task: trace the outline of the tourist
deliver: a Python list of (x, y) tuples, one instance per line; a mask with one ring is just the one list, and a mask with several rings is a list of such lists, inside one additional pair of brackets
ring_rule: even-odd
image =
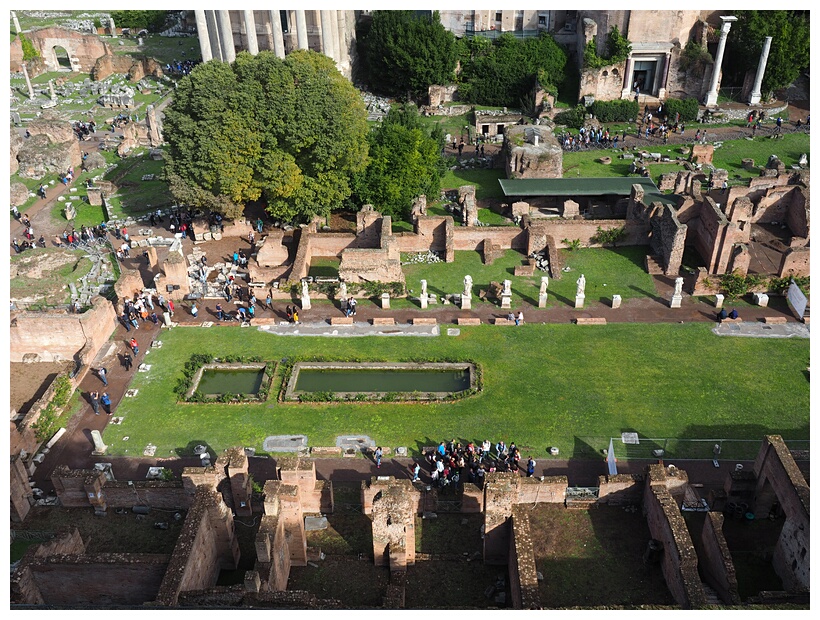
[(507, 452), (507, 448), (505, 442), (501, 439), (496, 445), (497, 459), (501, 460), (506, 457)]
[(733, 308), (729, 314), (728, 317), (729, 318), (735, 320), (733, 319), (738, 319), (739, 317), (737, 310)]
[(220, 321), (224, 320), (223, 319), (223, 309), (221, 305), (222, 304), (217, 303), (215, 310), (216, 308), (217, 319)]
[(510, 312), (507, 316), (507, 321), (509, 322), (513, 322), (515, 321), (515, 317), (514, 313)]
[(719, 322), (727, 318), (728, 314), (725, 308), (723, 308), (718, 312), (717, 317), (717, 319)]
[(341, 310), (346, 317), (349, 316), (349, 308), (347, 299), (343, 297), (340, 301), (340, 306)]
[(299, 321), (298, 310), (294, 305), (293, 314), (293, 321), (295, 324), (299, 324)]
[(272, 296), (270, 292), (268, 292), (265, 301), (266, 310), (270, 310), (272, 305)]
[(135, 357), (139, 354), (139, 350), (138, 345), (136, 338), (132, 338), (129, 343)]
[(133, 364), (133, 360), (130, 354), (129, 353), (125, 353), (123, 360), (123, 364), (125, 368), (126, 372), (130, 370)]
[(348, 304), (351, 313), (354, 317), (356, 315), (357, 305), (357, 301), (351, 296), (349, 299)]
[(376, 463), (377, 468), (380, 468), (383, 451), (382, 447), (378, 446), (380, 447), (377, 447), (374, 453), (374, 459)]
[(173, 317), (175, 308), (172, 300), (168, 300), (168, 311), (171, 317)]
[(250, 324), (250, 321), (254, 318), (255, 314), (255, 309), (254, 305), (249, 305), (247, 310), (248, 316), (248, 321)]
[(519, 311), (518, 315), (516, 316), (515, 323), (516, 326), (521, 325), (525, 322), (524, 321), (523, 311)]
[(102, 381), (105, 386), (107, 386), (108, 385), (107, 380), (107, 371), (105, 367), (100, 367), (98, 370), (98, 375)]
[(289, 324), (293, 321), (293, 310), (292, 310), (290, 305), (286, 305), (286, 317)]
[(111, 406), (111, 402), (109, 394), (104, 391), (101, 397), (101, 402), (105, 411), (106, 411), (107, 415), (112, 415)]
[(91, 391), (89, 397), (91, 405), (95, 415), (99, 415), (99, 411), (100, 399), (98, 391)]
[(261, 234), (263, 231), (263, 220), (260, 218), (258, 218), (256, 224), (257, 232)]
[(420, 471), (420, 466), (418, 463), (414, 463), (411, 467), (413, 474), (412, 482), (416, 482), (420, 479), (419, 475)]
[(239, 255), (238, 251), (234, 251), (233, 256), (233, 264), (236, 266), (238, 266), (239, 262)]
[(198, 310), (194, 301), (191, 307), (190, 311), (192, 316), (195, 318), (197, 317), (198, 311)]

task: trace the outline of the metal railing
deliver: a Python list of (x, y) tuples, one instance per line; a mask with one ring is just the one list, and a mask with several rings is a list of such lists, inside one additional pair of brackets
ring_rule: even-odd
[(498, 39), (502, 34), (510, 34), (520, 39), (533, 38), (538, 37), (541, 32), (547, 32), (543, 29), (502, 30), (480, 30), (478, 31), (468, 26), (465, 30), (465, 36), (471, 38), (477, 36), (479, 36), (494, 40)]

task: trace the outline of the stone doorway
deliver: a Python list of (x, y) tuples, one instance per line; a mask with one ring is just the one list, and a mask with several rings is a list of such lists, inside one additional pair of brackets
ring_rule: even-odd
[(56, 69), (59, 71), (72, 71), (72, 66), (70, 57), (66, 49), (61, 46), (53, 46), (52, 51), (56, 60)]

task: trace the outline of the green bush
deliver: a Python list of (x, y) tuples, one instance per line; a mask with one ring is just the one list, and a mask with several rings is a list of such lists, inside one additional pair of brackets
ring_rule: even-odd
[(585, 47), (584, 52), (584, 68), (600, 68), (605, 66), (617, 64), (626, 60), (631, 52), (631, 44), (628, 39), (621, 34), (617, 26), (613, 26), (607, 36), (606, 52), (604, 56), (598, 56), (596, 43), (594, 39), (589, 41)]
[(21, 45), (23, 53), (23, 61), (33, 60), (39, 58), (39, 53), (31, 41), (29, 41), (21, 32), (19, 35), (21, 41)]
[(41, 413), (37, 421), (31, 426), (38, 441), (45, 441), (52, 434), (54, 425), (62, 410), (68, 403), (73, 391), (71, 380), (66, 373), (57, 377), (54, 382), (55, 388), (54, 394), (51, 400)]
[(596, 101), (595, 100), (588, 110), (602, 123), (618, 122), (632, 122), (638, 117), (639, 111), (639, 107), (638, 102), (633, 99), (628, 100)]
[(706, 67), (714, 62), (706, 47), (702, 46), (694, 40), (690, 40), (684, 48), (680, 56), (679, 67), (685, 72), (691, 72), (696, 75), (702, 76)]
[(664, 114), (673, 122), (676, 113), (680, 113), (680, 121), (690, 122), (697, 120), (699, 105), (697, 99), (694, 98), (680, 99), (669, 98), (664, 103)]
[(605, 229), (598, 225), (596, 233), (593, 238), (594, 241), (603, 245), (611, 244), (616, 247), (618, 241), (626, 236), (625, 226), (622, 226), (613, 228)]
[(564, 125), (568, 127), (578, 129), (583, 126), (587, 112), (585, 107), (581, 104), (575, 105), (575, 107), (557, 114), (554, 119), (556, 124), (560, 125)]

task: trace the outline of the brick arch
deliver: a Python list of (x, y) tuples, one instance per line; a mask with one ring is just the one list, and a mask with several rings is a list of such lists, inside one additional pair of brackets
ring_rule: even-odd
[(85, 72), (90, 73), (97, 59), (102, 56), (112, 53), (109, 45), (102, 41), (96, 34), (86, 34), (63, 28), (53, 27), (32, 31), (26, 35), (40, 54), (47, 71), (58, 71), (60, 66), (54, 48), (63, 48), (67, 53), (71, 63), (71, 70), (77, 72)]

